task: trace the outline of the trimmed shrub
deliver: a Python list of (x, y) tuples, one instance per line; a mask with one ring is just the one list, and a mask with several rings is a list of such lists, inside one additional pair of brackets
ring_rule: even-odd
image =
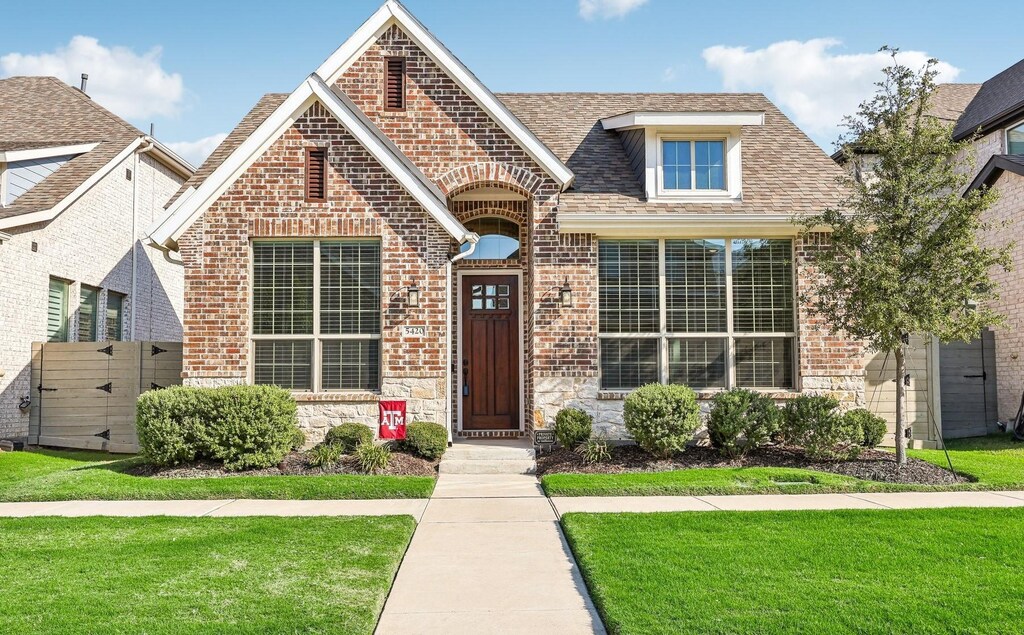
[(422, 422), (414, 421), (407, 426), (405, 439), (402, 445), (423, 458), (430, 460), (440, 459), (448, 447), (447, 429), (442, 425), (431, 422)]
[(628, 395), (624, 404), (624, 421), (626, 429), (641, 448), (659, 457), (667, 458), (676, 452), (682, 451), (700, 426), (699, 410), (695, 393), (688, 387), (676, 385), (648, 384), (638, 388)]
[(381, 472), (387, 468), (390, 462), (391, 454), (390, 448), (386, 445), (377, 445), (372, 442), (360, 443), (356, 448), (354, 454), (363, 472), (369, 474), (375, 474)]
[(562, 408), (556, 415), (554, 425), (554, 433), (560, 445), (566, 448), (573, 449), (591, 437), (593, 422), (593, 417), (581, 409), (572, 407)]
[(306, 453), (306, 463), (313, 467), (331, 467), (337, 465), (345, 454), (340, 445), (322, 444), (317, 445)]
[(863, 430), (838, 412), (839, 402), (831, 396), (802, 395), (788, 402), (786, 409), (786, 439), (802, 446), (810, 458), (821, 460), (856, 458), (860, 451), (863, 438)]
[(879, 445), (887, 432), (887, 424), (884, 419), (865, 409), (860, 408), (847, 411), (844, 416), (850, 424), (862, 430), (862, 436), (861, 445), (866, 448), (873, 448)]
[(337, 426), (330, 428), (326, 434), (324, 443), (332, 445), (339, 445), (345, 454), (350, 454), (354, 452), (359, 444), (373, 442), (373, 433), (372, 429), (365, 425), (348, 421)]
[(715, 395), (707, 425), (709, 437), (712, 446), (725, 456), (734, 458), (766, 443), (777, 433), (782, 423), (783, 413), (768, 396), (745, 389), (736, 388)]
[(611, 455), (608, 442), (604, 438), (596, 437), (591, 437), (578, 446), (577, 450), (585, 463), (590, 464), (600, 463), (610, 459)]
[(269, 467), (278, 464), (292, 448), (298, 433), (295, 402), (288, 391), (273, 386), (232, 386), (217, 388), (179, 387), (145, 392), (138, 400), (136, 425), (140, 442), (140, 453), (150, 462), (157, 465), (172, 465), (198, 460), (209, 460), (221, 463), (229, 470)]
[(300, 429), (296, 428), (293, 438), (291, 446), (292, 450), (298, 450), (302, 449), (305, 445), (307, 440), (306, 434)]

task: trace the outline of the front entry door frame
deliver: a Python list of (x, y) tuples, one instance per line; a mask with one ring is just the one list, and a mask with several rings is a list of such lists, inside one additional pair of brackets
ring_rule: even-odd
[(464, 277), (483, 276), (515, 276), (517, 280), (519, 313), (518, 320), (519, 355), (517, 360), (519, 403), (520, 412), (518, 428), (508, 429), (513, 432), (525, 432), (525, 407), (524, 359), (525, 355), (524, 326), (525, 307), (522, 270), (512, 269), (469, 269), (457, 272), (456, 306), (455, 329), (458, 334), (457, 359), (453, 360), (453, 371), (456, 376), (456, 392), (455, 396), (457, 417), (457, 430), (463, 432), (463, 382), (461, 360), (464, 359), (463, 352), (464, 343), (463, 330), (463, 301)]

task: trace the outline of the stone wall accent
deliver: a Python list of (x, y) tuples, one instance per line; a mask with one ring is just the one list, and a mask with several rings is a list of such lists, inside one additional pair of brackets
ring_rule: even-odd
[[(0, 246), (0, 406), (0, 437), (20, 437), (28, 434), (29, 415), (16, 407), (23, 397), (39, 398), (30, 385), (31, 342), (46, 341), (48, 284), (50, 275), (72, 281), (69, 294), (69, 340), (77, 340), (78, 308), (82, 284), (100, 288), (100, 307), (105, 306), (108, 291), (126, 294), (122, 338), (128, 339), (133, 310), (135, 314), (135, 340), (178, 341), (182, 338), (183, 268), (167, 261), (158, 250), (144, 246), (145, 231), (163, 212), (163, 204), (178, 190), (183, 179), (147, 154), (139, 154), (137, 167), (135, 154), (126, 158), (65, 211), (50, 222), (4, 230), (13, 237)], [(132, 249), (136, 255), (136, 297), (131, 297)], [(137, 188), (136, 234), (132, 236), (133, 192)], [(99, 333), (105, 333), (105, 314), (99, 313)], [(127, 169), (133, 170), (133, 181), (126, 178)]]

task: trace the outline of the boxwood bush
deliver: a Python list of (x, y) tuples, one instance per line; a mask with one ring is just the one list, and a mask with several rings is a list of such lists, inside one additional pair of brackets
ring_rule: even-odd
[(710, 444), (725, 456), (734, 458), (763, 445), (776, 435), (782, 423), (783, 413), (769, 396), (740, 388), (736, 388), (714, 395), (707, 425)]
[(859, 428), (862, 432), (862, 436), (861, 445), (866, 448), (873, 448), (879, 445), (887, 432), (887, 424), (884, 419), (865, 409), (860, 408), (851, 410), (845, 413), (844, 416), (853, 427)]
[(822, 395), (802, 395), (788, 402), (785, 409), (785, 439), (803, 447), (810, 458), (822, 460), (847, 459), (856, 458), (862, 448), (863, 436), (863, 429), (852, 421), (843, 416), (839, 411), (839, 403), (834, 397)]
[(414, 421), (407, 426), (406, 433), (406, 438), (401, 445), (414, 453), (428, 460), (435, 460), (441, 458), (448, 446), (447, 429), (442, 425), (431, 422)]
[(325, 436), (324, 444), (337, 445), (341, 447), (344, 453), (349, 454), (353, 453), (358, 445), (362, 443), (372, 443), (374, 437), (372, 429), (365, 425), (354, 422), (346, 422), (329, 429)]
[(575, 448), (591, 437), (593, 422), (593, 417), (581, 409), (573, 407), (561, 408), (556, 416), (553, 429), (560, 446), (570, 449)]
[(695, 393), (689, 387), (677, 385), (647, 384), (638, 388), (628, 395), (624, 404), (624, 423), (627, 430), (641, 448), (659, 457), (667, 458), (676, 452), (683, 451), (700, 425), (699, 409)]
[(296, 404), (288, 391), (273, 386), (237, 386), (206, 388), (180, 386), (146, 392), (138, 399), (136, 424), (141, 454), (150, 462), (159, 465), (171, 465), (200, 460), (208, 460), (220, 463), (229, 471), (269, 467), (278, 464), (292, 448), (298, 438), (297, 431)]

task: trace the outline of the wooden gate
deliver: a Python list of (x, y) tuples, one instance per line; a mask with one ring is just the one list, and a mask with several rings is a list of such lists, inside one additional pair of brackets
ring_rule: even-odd
[(33, 397), (30, 424), (30, 443), (50, 446), (125, 452), (137, 452), (138, 446), (135, 424), (136, 400), (143, 391), (181, 384), (181, 342), (100, 342), (56, 343), (33, 343), (32, 362)]
[(968, 342), (955, 342), (939, 345), (940, 369), (940, 389), (943, 429), (943, 435), (946, 439), (986, 435), (995, 430), (997, 411), (995, 348), (994, 332), (988, 328), (981, 332), (980, 337)]

